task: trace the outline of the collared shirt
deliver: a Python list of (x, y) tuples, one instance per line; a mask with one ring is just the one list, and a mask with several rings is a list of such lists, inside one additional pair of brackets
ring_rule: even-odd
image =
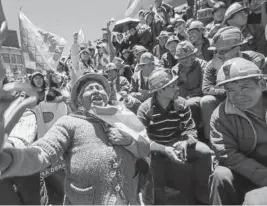
[(164, 109), (157, 100), (155, 96), (142, 103), (138, 110), (137, 115), (138, 117), (146, 127), (149, 138), (154, 141), (160, 144), (167, 145), (173, 144), (178, 141), (187, 140), (190, 145), (196, 141), (196, 133), (194, 121), (191, 117), (191, 112), (184, 99), (180, 97), (176, 99), (171, 101), (168, 106)]

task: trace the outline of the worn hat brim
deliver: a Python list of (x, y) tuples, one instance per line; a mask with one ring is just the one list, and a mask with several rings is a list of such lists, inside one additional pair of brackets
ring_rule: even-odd
[(218, 86), (222, 86), (226, 84), (227, 83), (236, 81), (240, 80), (245, 79), (256, 77), (262, 77), (266, 79), (267, 77), (267, 75), (265, 74), (254, 74), (252, 75), (245, 76), (241, 77), (237, 77), (233, 78), (223, 81), (220, 82), (215, 85)]
[(85, 84), (86, 86), (86, 82), (92, 81), (96, 81), (100, 83), (103, 87), (104, 87), (109, 97), (111, 93), (111, 89), (109, 84), (106, 78), (105, 77), (98, 74), (91, 73), (83, 76), (75, 82), (75, 83), (72, 90), (71, 95), (71, 100), (73, 105), (77, 110), (79, 106), (78, 101), (78, 96), (80, 93), (82, 88), (81, 87), (82, 85), (80, 84)]
[(179, 43), (179, 40), (175, 39), (174, 39), (170, 41), (169, 41), (165, 44), (165, 48), (168, 49), (168, 45), (172, 42), (175, 42)]
[(149, 91), (150, 94), (165, 88), (171, 84), (178, 80), (179, 77), (177, 76), (173, 76), (172, 80), (165, 85), (162, 86), (162, 87)]
[(186, 56), (182, 57), (181, 58), (175, 55), (175, 59), (179, 60), (184, 59), (193, 55), (197, 53), (198, 49), (196, 48), (195, 48), (193, 53)]
[(241, 11), (249, 11), (249, 9), (245, 7), (244, 7), (242, 8), (241, 8), (237, 10), (233, 13), (223, 20), (222, 25), (225, 25), (227, 21), (231, 18), (232, 18), (232, 16)]
[(249, 41), (246, 40), (241, 41), (243, 42), (234, 45), (222, 47), (218, 47), (218, 48), (214, 46), (209, 47), (208, 50), (210, 51), (214, 51), (218, 49), (223, 49), (227, 48), (232, 47), (240, 46), (247, 43)]
[(162, 35), (155, 38), (158, 40), (161, 38), (164, 38), (165, 37), (169, 38), (169, 35)]

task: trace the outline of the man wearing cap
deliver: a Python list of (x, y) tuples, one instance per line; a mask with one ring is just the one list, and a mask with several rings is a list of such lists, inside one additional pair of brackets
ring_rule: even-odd
[(210, 45), (209, 41), (208, 39), (204, 37), (205, 32), (205, 28), (203, 23), (197, 20), (194, 21), (193, 20), (187, 29), (187, 33), (189, 37), (189, 41), (198, 49), (196, 56), (201, 59), (203, 59), (207, 61), (211, 60), (213, 56), (212, 51), (211, 53), (208, 49)]
[(140, 63), (137, 65), (139, 69), (139, 71), (134, 73), (134, 74), (132, 77), (131, 86), (131, 90), (130, 92), (132, 96), (143, 102), (148, 98), (151, 96), (148, 91), (148, 78), (151, 73), (155, 68), (155, 63), (153, 54), (147, 52), (143, 54), (142, 55), (140, 59)]
[(112, 85), (118, 93), (122, 91), (124, 91), (128, 93), (130, 89), (130, 84), (126, 78), (118, 74), (118, 70), (117, 66), (113, 63), (108, 63), (110, 64), (107, 64), (105, 72), (110, 83), (110, 85)]
[(206, 37), (210, 39), (214, 36), (217, 31), (221, 28), (223, 20), (224, 20), (224, 16), (227, 8), (225, 3), (221, 1), (220, 1), (216, 3), (213, 8), (213, 19), (214, 19), (211, 23), (206, 26)]
[(175, 58), (176, 48), (179, 42), (179, 41), (178, 37), (173, 35), (174, 36), (170, 36), (165, 46), (168, 51), (162, 56), (161, 61), (164, 67), (170, 69), (178, 63), (176, 59)]
[(178, 76), (179, 92), (179, 96), (180, 96), (186, 99), (187, 103), (190, 108), (192, 112), (192, 116), (195, 122), (197, 127), (198, 127), (201, 121), (201, 117), (200, 102), (202, 95), (203, 97), (202, 88), (202, 80), (204, 68), (206, 67), (207, 61), (203, 60), (196, 57), (197, 52), (197, 48), (196, 48), (188, 41), (183, 41), (178, 44), (176, 51), (176, 57), (179, 63), (172, 68), (173, 73)]
[(165, 46), (166, 43), (169, 37), (169, 33), (166, 31), (162, 31), (158, 37), (157, 36), (158, 44), (154, 46), (153, 50), (153, 54), (159, 59), (161, 59), (162, 55), (166, 53), (167, 51), (168, 53), (168, 51)]
[(201, 100), (201, 106), (202, 114), (206, 115), (202, 115), (204, 126), (205, 135), (207, 139), (209, 139), (210, 123), (210, 118), (213, 111), (225, 98), (225, 90), (222, 88), (216, 86), (216, 81), (217, 77), (216, 75), (218, 71), (225, 61), (229, 60), (235, 57), (242, 57), (255, 62), (261, 67), (265, 64), (264, 55), (252, 51), (240, 52), (240, 47), (247, 42), (243, 40), (241, 31), (236, 27), (231, 26), (222, 28), (214, 35), (211, 46), (209, 49), (214, 51), (214, 58), (209, 62), (204, 70), (202, 88), (203, 94), (205, 95)]
[(254, 51), (264, 53), (262, 54), (267, 55), (267, 46), (266, 42), (264, 38), (264, 27), (260, 26), (251, 25), (247, 26), (248, 16), (248, 12), (249, 12), (248, 8), (244, 6), (237, 2), (235, 2), (227, 9), (225, 15), (224, 19), (224, 23), (229, 26), (235, 26), (239, 28), (241, 30), (245, 40), (247, 41), (247, 44), (244, 44), (241, 49), (244, 51), (245, 50), (252, 50)]
[[(138, 110), (137, 115), (146, 127), (148, 135), (151, 140), (152, 164), (152, 171), (155, 183), (155, 194), (156, 204), (164, 204), (161, 200), (163, 193), (164, 186), (180, 190), (181, 196), (185, 198), (184, 204), (194, 204), (195, 198), (202, 203), (208, 203), (208, 179), (211, 172), (211, 151), (209, 147), (197, 140), (197, 133), (194, 121), (191, 116), (191, 110), (187, 105), (186, 100), (178, 96), (179, 92), (177, 84), (178, 76), (174, 76), (168, 69), (158, 68), (153, 71), (149, 78), (149, 90), (154, 96), (142, 103)], [(191, 166), (196, 169), (191, 170)]]
[(217, 86), (223, 86), (226, 91), (226, 100), (216, 108), (211, 118), (211, 143), (213, 147), (219, 163), (214, 172), (211, 179), (210, 196), (210, 205), (232, 205), (237, 204), (256, 205), (267, 204), (266, 198), (267, 192), (266, 188), (267, 184), (267, 141), (266, 136), (267, 130), (266, 119), (267, 101), (265, 76), (262, 74), (260, 69), (252, 62), (242, 58), (238, 57), (225, 62), (218, 72)]

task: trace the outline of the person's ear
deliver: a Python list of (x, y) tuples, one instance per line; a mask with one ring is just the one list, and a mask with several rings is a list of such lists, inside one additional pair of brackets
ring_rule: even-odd
[(266, 91), (267, 89), (267, 87), (266, 80), (263, 78), (259, 80), (259, 85), (262, 91)]

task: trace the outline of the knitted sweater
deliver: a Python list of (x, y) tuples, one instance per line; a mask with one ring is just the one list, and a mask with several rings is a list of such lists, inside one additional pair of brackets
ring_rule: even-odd
[[(135, 176), (136, 170), (135, 165), (136, 157), (127, 150), (131, 150), (133, 144), (138, 145), (137, 141), (128, 147), (116, 146), (109, 145), (108, 137), (103, 127), (96, 118), (86, 118), (82, 116), (78, 117), (72, 116), (64, 116), (48, 131), (44, 137), (36, 142), (30, 147), (24, 149), (6, 148), (1, 154), (0, 170), (2, 170), (2, 177), (28, 175), (44, 169), (50, 166), (52, 167), (63, 157), (66, 163), (65, 196), (64, 203), (68, 205), (72, 204), (77, 205), (90, 205), (94, 204), (101, 205), (113, 205), (138, 204), (137, 195), (138, 176)], [(3, 166), (7, 154), (11, 154), (12, 158), (12, 163), (3, 170)]]

